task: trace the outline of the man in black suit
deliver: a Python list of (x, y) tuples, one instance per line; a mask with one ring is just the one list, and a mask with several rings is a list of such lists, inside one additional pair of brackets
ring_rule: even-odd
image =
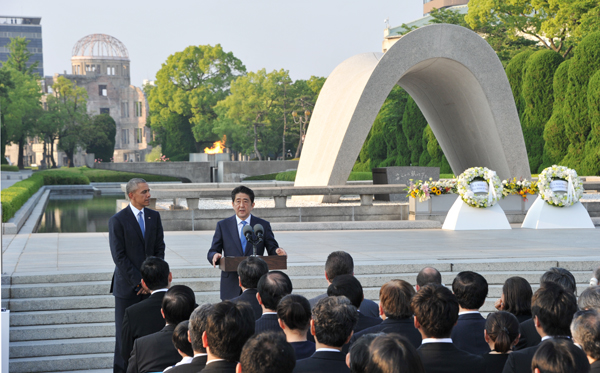
[(292, 373), (295, 366), (296, 358), (295, 360), (294, 350), (281, 333), (270, 331), (253, 336), (247, 341), (242, 350), (240, 361), (237, 365), (236, 369), (236, 373)]
[(151, 292), (150, 297), (139, 303), (133, 305), (126, 309), (123, 321), (121, 343), (122, 341), (122, 354), (126, 369), (134, 341), (138, 338), (160, 331), (165, 325), (165, 321), (161, 313), (162, 300), (170, 285), (172, 278), (168, 263), (157, 257), (149, 257), (142, 263), (141, 270), (143, 288)]
[(166, 324), (163, 329), (155, 333), (136, 339), (129, 360), (127, 373), (141, 373), (162, 371), (166, 368), (176, 364), (181, 360), (181, 356), (172, 343), (172, 337), (176, 326), (184, 320), (188, 320), (195, 307), (195, 296), (192, 289), (184, 285), (173, 285), (166, 293), (163, 299), (161, 311), (165, 319)]
[(212, 309), (212, 304), (203, 304), (195, 309), (192, 313), (189, 320), (189, 325), (188, 338), (192, 346), (193, 352), (193, 360), (187, 364), (178, 365), (170, 369), (168, 373), (196, 373), (204, 369), (207, 361), (207, 353), (202, 341), (202, 334), (206, 331), (208, 316)]
[(263, 310), (257, 299), (257, 286), (261, 277), (269, 271), (266, 262), (258, 257), (248, 257), (238, 265), (237, 271), (239, 278), (239, 285), (242, 290), (242, 294), (235, 298), (231, 299), (232, 302), (237, 303), (241, 301), (249, 303), (255, 314), (255, 319), (257, 320), (261, 317)]
[(486, 354), (490, 352), (490, 348), (484, 337), (485, 325), (486, 321), (480, 313), (479, 310), (485, 302), (488, 292), (488, 284), (485, 278), (479, 274), (471, 271), (463, 271), (456, 276), (452, 284), (452, 290), (459, 303), (459, 315), (457, 323), (452, 330), (451, 338), (455, 346), (460, 349), (467, 352), (478, 355)]
[(129, 181), (126, 186), (126, 193), (130, 202), (128, 206), (109, 219), (109, 242), (112, 256), (116, 267), (112, 279), (110, 291), (115, 296), (115, 337), (114, 372), (125, 373), (125, 366), (122, 356), (121, 338), (124, 313), (128, 307), (146, 298), (149, 292), (142, 287), (140, 269), (143, 262), (148, 256), (154, 256), (164, 259), (165, 245), (162, 225), (159, 213), (146, 207), (150, 204), (150, 191), (147, 183), (143, 179), (135, 178)]
[(203, 345), (207, 351), (207, 362), (205, 368), (201, 371), (204, 373), (234, 373), (244, 345), (249, 338), (254, 334), (254, 315), (252, 310), (249, 305), (243, 302), (236, 304), (230, 301), (224, 301), (213, 306), (208, 315), (206, 329), (202, 336)]
[(344, 296), (348, 298), (353, 306), (357, 307), (359, 314), (359, 318), (353, 330), (355, 334), (367, 328), (380, 324), (382, 321), (379, 317), (375, 318), (364, 315), (360, 312), (359, 308), (364, 298), (364, 294), (362, 286), (358, 280), (352, 275), (341, 275), (335, 277), (331, 282), (327, 290), (327, 296)]
[[(223, 254), (225, 257), (248, 256), (253, 255), (253, 246), (242, 233), (244, 225), (249, 225), (253, 227), (257, 224), (261, 224), (264, 229), (264, 233), (263, 240), (257, 244), (257, 255), (263, 255), (266, 249), (268, 255), (288, 255), (278, 244), (274, 237), (270, 224), (266, 221), (250, 214), (254, 206), (254, 192), (250, 189), (244, 186), (238, 186), (232, 192), (232, 205), (236, 215), (229, 218), (219, 221), (216, 228), (212, 243), (207, 255), (208, 260), (215, 268)], [(220, 296), (221, 300), (228, 300), (237, 297), (241, 294), (241, 289), (238, 282), (238, 276), (237, 272), (229, 272), (221, 271)]]
[(454, 326), (458, 319), (459, 304), (456, 298), (449, 289), (441, 285), (431, 284), (422, 287), (412, 298), (411, 305), (414, 312), (414, 324), (422, 336), (422, 343), (418, 350), (426, 372), (465, 372), (476, 373), (485, 371), (482, 357), (468, 353), (457, 348), (450, 337)]
[(312, 319), (310, 323), (311, 334), (315, 337), (316, 351), (311, 357), (297, 361), (294, 373), (345, 373), (350, 371), (346, 363), (346, 355), (341, 352), (343, 346), (348, 343), (353, 333), (353, 329), (358, 320), (358, 311), (345, 296), (333, 296), (320, 299), (312, 310)]
[(590, 364), (586, 355), (581, 349), (569, 340), (561, 339), (548, 339), (541, 343), (532, 360), (531, 367), (532, 373), (558, 372), (579, 373), (590, 373)]
[(432, 267), (424, 267), (418, 274), (416, 280), (416, 291), (418, 292), (420, 289), (422, 287), (429, 284), (437, 284), (442, 285), (442, 277), (439, 271)]
[[(541, 286), (534, 294), (532, 300), (532, 311), (533, 321), (537, 331), (541, 338), (542, 342), (548, 339), (555, 338), (567, 339), (571, 342), (570, 327), (573, 316), (577, 310), (577, 304), (575, 296), (568, 290), (556, 283), (552, 282), (545, 282)], [(512, 352), (509, 356), (504, 366), (503, 373), (508, 373), (531, 372), (532, 359), (539, 346), (539, 345)]]
[(258, 334), (270, 330), (282, 333), (284, 332), (279, 325), (277, 313), (277, 306), (282, 298), (287, 295), (292, 293), (293, 287), (290, 279), (284, 272), (278, 271), (272, 271), (263, 275), (258, 282), (257, 289), (258, 290), (257, 299), (262, 308), (262, 315), (255, 323), (255, 333)]
[(591, 366), (591, 373), (600, 373), (600, 344), (597, 342), (600, 341), (600, 316), (595, 308), (577, 312), (571, 324), (571, 331), (574, 342), (581, 346), (582, 350), (584, 351)]
[[(325, 277), (329, 286), (334, 278), (339, 275), (354, 275), (354, 265), (352, 256), (344, 251), (337, 251), (329, 254), (325, 264)], [(368, 316), (377, 318), (379, 316), (378, 309), (378, 305), (370, 299), (364, 299), (359, 309), (362, 314)], [(323, 294), (308, 300), (312, 308), (319, 300), (328, 297), (326, 293)]]
[(411, 300), (415, 293), (414, 288), (407, 282), (403, 280), (391, 280), (381, 287), (379, 295), (380, 302), (379, 304), (380, 314), (383, 321), (377, 325), (363, 330), (353, 336), (350, 342), (350, 346), (359, 338), (363, 335), (377, 333), (395, 333), (407, 338), (416, 349), (420, 346), (422, 338), (418, 330), (414, 328), (413, 313), (411, 307)]

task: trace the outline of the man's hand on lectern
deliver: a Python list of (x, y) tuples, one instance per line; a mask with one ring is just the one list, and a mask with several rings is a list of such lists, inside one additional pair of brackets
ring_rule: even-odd
[(276, 254), (279, 256), (287, 256), (287, 254), (285, 250), (281, 248), (277, 248), (276, 250)]
[(217, 261), (223, 256), (219, 253), (215, 253), (213, 256), (212, 263), (214, 268), (215, 266), (216, 268), (216, 265)]

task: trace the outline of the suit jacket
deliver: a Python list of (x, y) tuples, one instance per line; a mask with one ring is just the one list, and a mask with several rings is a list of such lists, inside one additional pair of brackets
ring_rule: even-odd
[(593, 363), (592, 363), (590, 367), (591, 367), (590, 373), (600, 373), (600, 360), (598, 360)]
[(134, 341), (138, 338), (158, 332), (165, 327), (165, 321), (161, 313), (161, 309), (162, 301), (166, 292), (162, 291), (153, 293), (149, 298), (127, 308), (124, 315), (121, 338), (121, 351), (125, 364), (126, 369), (127, 365), (133, 347)]
[(315, 347), (315, 343), (312, 342), (307, 340), (308, 341), (300, 342), (291, 342), (289, 343), (294, 349), (296, 357), (296, 360), (300, 360), (303, 359), (308, 358), (314, 354), (316, 348)]
[(510, 354), (488, 354), (490, 353), (482, 355), (484, 360), (485, 370), (486, 373), (502, 373), (505, 364)]
[(473, 354), (480, 355), (486, 354), (490, 352), (490, 348), (485, 340), (484, 335), (485, 325), (486, 321), (480, 313), (475, 313), (471, 314), (467, 314), (459, 315), (457, 323), (452, 330), (451, 337), (454, 345), (459, 349)]
[(161, 372), (168, 367), (174, 365), (182, 359), (172, 342), (172, 337), (175, 325), (166, 325), (163, 329), (158, 332), (139, 338), (135, 340), (127, 369), (127, 373), (132, 373)]
[(508, 358), (504, 366), (503, 373), (513, 373), (522, 372), (531, 373), (531, 365), (533, 357), (539, 346), (533, 346), (518, 351), (514, 351), (510, 353)]
[(486, 371), (483, 363), (483, 358), (458, 349), (451, 343), (427, 343), (422, 345), (417, 349), (424, 367), (427, 373), (453, 373), (457, 372), (482, 373)]
[(541, 342), (541, 337), (536, 329), (532, 318), (528, 319), (520, 324), (520, 330), (521, 336), (519, 341), (515, 348), (516, 350), (520, 350), (531, 347), (536, 346)]
[(201, 371), (205, 367), (207, 359), (207, 355), (200, 356), (194, 357), (192, 361), (188, 364), (184, 364), (175, 366), (167, 371), (170, 373), (197, 373)]
[(204, 373), (235, 373), (236, 365), (237, 367), (237, 362), (220, 361), (216, 361), (209, 364), (206, 364), (205, 368), (201, 371)]
[(359, 312), (359, 316), (358, 321), (354, 328), (353, 329), (354, 333), (357, 333), (365, 329), (378, 325), (382, 323), (382, 319), (378, 317), (376, 318), (367, 316)]
[(283, 333), (283, 331), (279, 325), (278, 318), (277, 314), (263, 314), (259, 319), (255, 321), (255, 333), (256, 335), (263, 332), (272, 330), (277, 331)]
[(340, 352), (324, 351), (316, 351), (311, 357), (304, 359), (298, 360), (293, 371), (295, 373), (349, 373), (350, 371), (345, 362), (346, 355)]
[(231, 299), (231, 301), (237, 304), (238, 302), (243, 301), (249, 303), (253, 310), (255, 315), (255, 320), (258, 320), (262, 315), (262, 308), (258, 301), (256, 297), (257, 289), (248, 289), (239, 296), (235, 298)]
[[(360, 306), (359, 311), (363, 314), (367, 316), (375, 318), (379, 318), (379, 308), (378, 304), (373, 301), (369, 299), (364, 299)], [(320, 295), (309, 300), (310, 305), (312, 309), (320, 299), (327, 297), (327, 293)]]
[(354, 334), (349, 344), (350, 345), (363, 335), (373, 333), (396, 333), (408, 339), (415, 348), (418, 348), (421, 344), (422, 338), (420, 333), (414, 326), (413, 318), (395, 319), (387, 318), (377, 325), (363, 330)]
[(144, 207), (145, 233), (143, 237), (138, 222), (129, 205), (109, 219), (109, 242), (112, 256), (116, 267), (112, 279), (110, 291), (117, 297), (129, 299), (135, 298), (141, 281), (140, 269), (143, 262), (148, 256), (156, 256), (164, 259), (165, 246), (163, 229), (159, 212)]
[[(208, 262), (212, 264), (213, 257), (216, 253), (220, 253), (224, 257), (249, 256), (253, 254), (253, 247), (251, 243), (247, 241), (246, 248), (241, 248), (240, 236), (238, 230), (236, 216), (219, 221), (214, 234), (212, 243), (207, 255)], [(250, 225), (253, 227), (257, 224), (261, 224), (264, 229), (263, 241), (257, 245), (257, 255), (263, 255), (266, 249), (268, 255), (277, 255), (276, 250), (279, 246), (274, 237), (270, 224), (264, 220), (251, 215)], [(229, 272), (221, 271), (220, 296), (222, 300), (226, 300), (234, 298), (240, 295), (241, 291), (239, 285), (237, 272)]]

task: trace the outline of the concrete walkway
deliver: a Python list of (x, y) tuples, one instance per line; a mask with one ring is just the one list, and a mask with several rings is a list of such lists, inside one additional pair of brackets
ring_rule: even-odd
[[(516, 270), (520, 261), (572, 260), (600, 262), (600, 229), (580, 230), (530, 230), (515, 228), (510, 231), (445, 231), (437, 229), (399, 230), (297, 231), (275, 232), (277, 241), (288, 253), (290, 265), (314, 263), (321, 266), (330, 252), (340, 250), (349, 251), (357, 264), (379, 262), (383, 265), (387, 263), (405, 263), (468, 262), (489, 263), (491, 270)], [(4, 274), (39, 272), (51, 272), (111, 271), (114, 267), (110, 253), (107, 233), (40, 233), (30, 234), (4, 235), (2, 245)], [(197, 232), (165, 232), (165, 241), (167, 246), (166, 259), (173, 268), (193, 266), (209, 266), (206, 257), (213, 236), (212, 232), (201, 231)], [(494, 268), (494, 262), (514, 262), (516, 267), (508, 268)]]

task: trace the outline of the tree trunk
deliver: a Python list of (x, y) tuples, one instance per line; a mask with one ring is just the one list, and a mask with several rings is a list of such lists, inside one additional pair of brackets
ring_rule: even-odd
[(284, 106), (284, 123), (282, 139), (282, 160), (285, 160), (286, 158), (286, 143), (285, 139), (287, 122), (286, 120), (285, 105)]
[(54, 157), (54, 142), (55, 138), (53, 137), (51, 137), (50, 146), (50, 159), (52, 164), (52, 168), (57, 168), (56, 161)]
[(24, 163), (23, 158), (24, 148), (25, 138), (23, 137), (21, 137), (18, 142), (18, 167), (20, 170), (24, 169)]
[(258, 135), (257, 131), (258, 123), (254, 123), (254, 147), (255, 153), (259, 161), (262, 161), (262, 158), (257, 146), (258, 142)]
[(74, 167), (74, 163), (73, 158), (74, 152), (73, 150), (69, 151), (65, 150), (65, 154), (67, 155), (68, 161), (68, 166), (69, 168)]
[(295, 155), (295, 158), (299, 158), (301, 153), (303, 143), (302, 140), (302, 134), (301, 134), (298, 145)]

